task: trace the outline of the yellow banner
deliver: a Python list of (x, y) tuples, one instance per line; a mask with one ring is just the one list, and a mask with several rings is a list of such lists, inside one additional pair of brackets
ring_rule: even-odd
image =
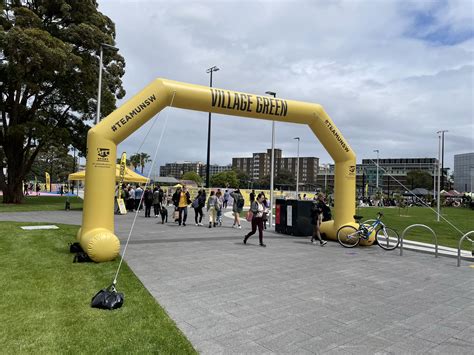
[(118, 186), (117, 195), (117, 199), (122, 199), (122, 186), (124, 179), (126, 167), (126, 152), (124, 152), (121, 157), (120, 164), (120, 172)]
[(50, 174), (47, 172), (45, 172), (45, 183), (46, 191), (51, 191), (51, 187)]

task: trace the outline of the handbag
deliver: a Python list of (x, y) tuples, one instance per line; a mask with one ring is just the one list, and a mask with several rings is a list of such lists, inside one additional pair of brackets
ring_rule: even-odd
[(111, 310), (119, 308), (123, 305), (124, 297), (123, 293), (117, 292), (113, 284), (105, 289), (100, 290), (91, 300), (91, 307), (93, 308), (106, 309)]
[(175, 221), (179, 219), (179, 211), (175, 210), (173, 214), (173, 218)]
[(246, 219), (249, 222), (253, 221), (252, 220), (254, 215), (252, 211), (250, 210), (247, 212)]

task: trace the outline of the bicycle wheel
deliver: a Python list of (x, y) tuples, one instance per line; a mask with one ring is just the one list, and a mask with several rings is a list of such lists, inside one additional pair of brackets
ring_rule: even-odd
[(394, 230), (390, 228), (385, 227), (378, 230), (376, 234), (376, 240), (378, 245), (383, 249), (388, 250), (392, 250), (398, 247), (398, 246), (400, 242), (400, 238), (397, 232)]
[(354, 227), (349, 225), (345, 225), (340, 228), (337, 232), (337, 239), (340, 244), (344, 247), (348, 248), (352, 248), (358, 245), (360, 241), (360, 231)]

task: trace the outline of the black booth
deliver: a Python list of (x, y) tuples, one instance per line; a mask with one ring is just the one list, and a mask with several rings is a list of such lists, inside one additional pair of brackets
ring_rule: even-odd
[(276, 199), (275, 212), (275, 231), (278, 233), (297, 236), (311, 236), (313, 233), (313, 226), (311, 223), (311, 213), (313, 206), (313, 201), (307, 200)]

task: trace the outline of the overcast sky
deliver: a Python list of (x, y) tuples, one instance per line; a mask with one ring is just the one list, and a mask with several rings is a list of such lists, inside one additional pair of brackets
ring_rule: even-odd
[[(274, 90), (280, 98), (318, 103), (322, 105), (356, 153), (358, 164), (363, 159), (376, 157), (375, 149), (380, 149), (380, 158), (437, 157), (438, 153), (437, 131), (446, 129), (445, 144), (445, 166), (453, 168), (453, 155), (474, 151), (474, 10), (472, 0), (427, 1), (354, 0), (314, 1), (221, 1), (99, 0), (99, 9), (116, 23), (117, 45), (126, 61), (126, 73), (123, 79), (127, 100), (158, 77), (209, 86), (209, 76), (205, 69), (215, 65), (221, 69), (213, 75), (214, 87), (258, 94)], [(169, 119), (158, 154), (157, 165), (180, 160), (206, 161), (208, 113), (167, 108), (153, 125), (153, 119), (119, 145), (118, 154), (125, 151), (130, 155), (138, 150), (153, 154), (167, 114)], [(271, 147), (271, 122), (213, 114), (212, 127), (211, 163), (230, 165), (232, 157), (251, 156), (251, 152), (262, 152)], [(284, 156), (296, 156), (296, 142), (293, 137), (301, 137), (300, 156), (316, 156), (324, 163), (333, 161), (308, 127), (304, 125), (276, 123), (276, 147), (282, 149)], [(147, 140), (142, 141), (152, 125)]]

